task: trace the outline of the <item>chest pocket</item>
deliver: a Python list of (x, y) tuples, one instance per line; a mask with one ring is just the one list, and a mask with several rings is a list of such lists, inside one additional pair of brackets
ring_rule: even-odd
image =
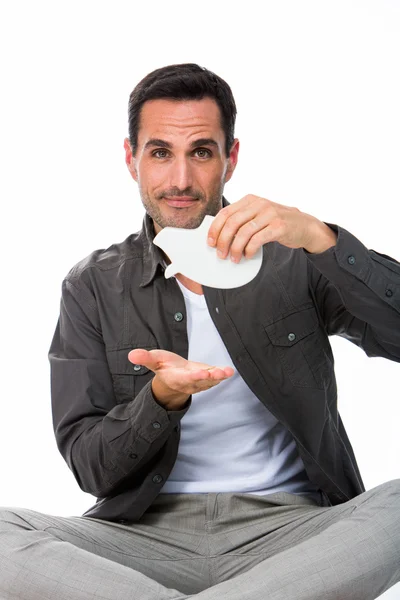
[[(107, 356), (112, 377), (113, 382), (113, 386), (117, 404), (123, 403), (131, 401), (152, 378), (155, 373), (145, 366), (134, 364), (128, 360), (128, 353), (135, 348), (131, 346), (127, 348), (109, 351), (107, 352)], [(156, 347), (151, 347), (138, 345), (137, 348), (143, 348), (147, 350), (156, 349)]]
[(265, 327), (266, 332), (285, 373), (295, 387), (301, 387), (323, 389), (325, 380), (330, 370), (331, 365), (325, 349), (325, 343), (329, 344), (327, 337), (320, 328), (317, 314), (314, 307), (310, 307), (291, 314)]

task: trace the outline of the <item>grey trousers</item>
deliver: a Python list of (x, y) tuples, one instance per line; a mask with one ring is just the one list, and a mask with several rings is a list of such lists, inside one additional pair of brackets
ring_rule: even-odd
[(86, 517), (56, 517), (25, 509), (0, 508), (0, 600), (181, 600), (191, 597), (200, 600), (373, 600), (400, 580), (400, 480), (394, 480), (366, 492), (346, 503), (332, 507), (321, 507), (310, 499), (286, 493), (261, 496), (237, 493), (160, 494), (138, 523), (124, 525)]

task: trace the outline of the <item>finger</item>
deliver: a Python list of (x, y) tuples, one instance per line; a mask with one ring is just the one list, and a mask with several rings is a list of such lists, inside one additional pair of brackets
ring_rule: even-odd
[(200, 368), (197, 370), (192, 372), (195, 381), (213, 379), (211, 378), (216, 378), (219, 373), (220, 377), (225, 375), (222, 370), (217, 367), (210, 367), (208, 368)]
[[(276, 225), (272, 224), (266, 228), (253, 237), (250, 243), (245, 250), (245, 254), (246, 258), (250, 258), (255, 255), (258, 249), (262, 246), (268, 243), (273, 242), (278, 242), (284, 245), (288, 245), (285, 242), (285, 235), (288, 229), (283, 225)], [(287, 247), (293, 247), (292, 245)], [(256, 236), (260, 236), (259, 238)]]
[(225, 259), (232, 248), (230, 247), (236, 242), (236, 238), (240, 235), (239, 241), (236, 247), (241, 250), (236, 252), (235, 257), (241, 258), (242, 251), (252, 235), (263, 227), (257, 222), (261, 217), (257, 212), (257, 208), (254, 206), (243, 211), (237, 212), (228, 218), (223, 227), (219, 235), (216, 246), (219, 258)]
[[(231, 377), (235, 372), (235, 370), (234, 369), (230, 367), (226, 367), (222, 368), (216, 367), (217, 369), (221, 370), (225, 377)], [(214, 371), (211, 371), (212, 376), (216, 375)], [(218, 372), (217, 375), (218, 377)]]
[(217, 379), (211, 377), (201, 376), (198, 373), (199, 377), (197, 378), (193, 378), (190, 385), (195, 387), (197, 391), (203, 391), (214, 387), (223, 381), (226, 377), (221, 377)]
[(196, 373), (205, 379), (212, 379), (219, 380), (227, 378), (233, 375), (235, 371), (230, 367), (221, 368), (219, 367), (211, 367), (207, 368), (204, 368)]
[(236, 263), (240, 262), (242, 257), (251, 258), (267, 241), (271, 241), (272, 233), (270, 229), (270, 219), (267, 214), (262, 215), (257, 215), (256, 220), (253, 219), (245, 223), (239, 230), (235, 236), (229, 250), (231, 260)]
[(214, 219), (212, 224), (208, 232), (208, 241), (209, 245), (214, 246), (216, 245), (221, 231), (226, 221), (229, 217), (242, 209), (250, 204), (254, 201), (255, 196), (250, 194), (246, 196), (237, 202), (228, 206), (227, 206), (220, 210)]

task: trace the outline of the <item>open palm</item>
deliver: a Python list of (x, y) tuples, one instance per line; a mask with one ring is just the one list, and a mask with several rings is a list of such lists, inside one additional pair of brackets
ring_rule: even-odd
[(131, 362), (145, 366), (157, 374), (157, 375), (169, 389), (174, 390), (178, 392), (190, 394), (210, 388), (233, 375), (235, 370), (230, 367), (214, 367), (202, 362), (189, 361), (182, 357), (174, 353), (159, 349), (152, 350), (136, 349), (129, 352), (128, 358)]

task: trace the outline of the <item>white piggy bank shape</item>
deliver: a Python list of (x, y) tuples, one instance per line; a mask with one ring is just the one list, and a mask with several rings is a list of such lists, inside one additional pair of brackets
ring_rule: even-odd
[(172, 263), (165, 269), (165, 279), (179, 273), (202, 285), (215, 288), (226, 289), (240, 287), (250, 282), (258, 273), (262, 264), (263, 251), (262, 246), (252, 258), (246, 259), (243, 255), (238, 263), (233, 263), (230, 259), (230, 254), (224, 259), (219, 258), (215, 247), (208, 246), (207, 241), (208, 232), (215, 217), (207, 214), (200, 226), (196, 229), (165, 227), (154, 237), (154, 244), (160, 247), (169, 258)]

